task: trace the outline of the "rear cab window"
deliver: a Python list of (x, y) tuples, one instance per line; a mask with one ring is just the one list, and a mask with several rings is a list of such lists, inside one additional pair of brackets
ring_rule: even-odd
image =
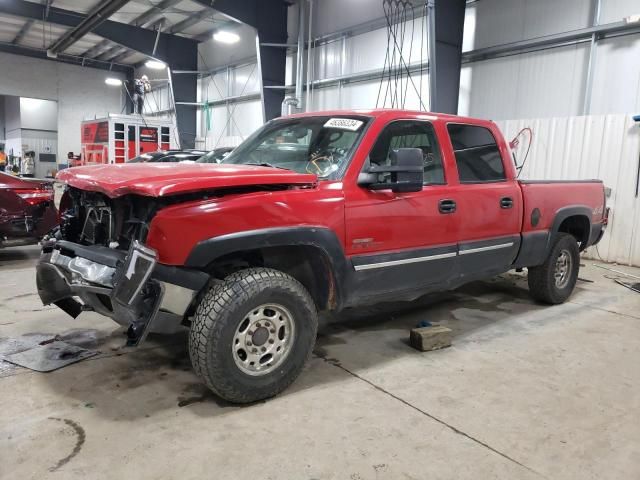
[(490, 130), (484, 127), (474, 125), (450, 123), (447, 128), (453, 148), (460, 182), (465, 183), (478, 183), (501, 182), (506, 180), (506, 176), (502, 158), (495, 138)]

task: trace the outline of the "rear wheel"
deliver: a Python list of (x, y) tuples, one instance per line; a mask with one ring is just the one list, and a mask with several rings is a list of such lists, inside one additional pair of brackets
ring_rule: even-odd
[(563, 303), (572, 293), (578, 277), (580, 256), (577, 242), (571, 234), (559, 233), (546, 260), (541, 266), (528, 268), (528, 282), (530, 293), (535, 299), (548, 304), (556, 304)]
[(191, 328), (189, 340), (189, 351), (194, 369), (210, 389), (226, 400), (238, 403), (248, 403), (274, 396), (286, 388), (296, 379), (310, 355), (315, 341), (317, 329), (317, 314), (314, 303), (305, 288), (294, 278), (280, 271), (264, 268), (251, 268), (231, 274), (222, 282), (211, 287), (198, 306)]

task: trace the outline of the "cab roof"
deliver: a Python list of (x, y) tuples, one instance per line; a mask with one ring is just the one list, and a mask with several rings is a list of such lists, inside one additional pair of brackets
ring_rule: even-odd
[(438, 120), (446, 122), (457, 122), (475, 124), (493, 124), (491, 120), (480, 119), (443, 113), (398, 109), (355, 109), (353, 110), (332, 110), (292, 114), (283, 118), (293, 118), (311, 116), (362, 116), (374, 118), (384, 117), (388, 119), (403, 119), (410, 118), (430, 120), (434, 121)]

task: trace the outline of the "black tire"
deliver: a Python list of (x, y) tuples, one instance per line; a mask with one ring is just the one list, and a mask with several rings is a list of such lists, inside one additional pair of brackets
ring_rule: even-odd
[[(212, 286), (198, 305), (190, 330), (189, 341), (189, 352), (194, 370), (214, 393), (226, 400), (236, 403), (249, 403), (275, 396), (289, 386), (299, 375), (312, 352), (316, 337), (318, 321), (315, 305), (306, 289), (294, 278), (280, 271), (266, 268), (251, 268), (231, 274), (222, 282)], [(256, 375), (248, 374), (237, 365), (235, 340), (242, 323), (249, 318), (253, 310), (266, 304), (273, 304), (283, 307), (293, 319), (294, 327), (292, 341), (286, 348), (288, 352), (273, 371)]]
[[(578, 245), (575, 238), (571, 235), (566, 233), (559, 233), (556, 238), (552, 246), (548, 257), (542, 265), (534, 267), (528, 268), (528, 283), (530, 292), (533, 298), (541, 302), (549, 304), (560, 304), (567, 300), (573, 291), (578, 277), (580, 259)], [(567, 276), (565, 282), (556, 282), (556, 264), (564, 252), (570, 259), (570, 265), (567, 269)]]

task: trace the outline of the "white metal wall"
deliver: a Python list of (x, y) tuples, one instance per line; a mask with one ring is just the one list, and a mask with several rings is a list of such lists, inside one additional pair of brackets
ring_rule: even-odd
[(44, 60), (23, 56), (0, 53), (0, 64), (2, 68), (0, 75), (0, 94), (56, 100), (58, 104), (58, 139), (57, 152), (59, 161), (66, 161), (67, 153), (72, 150), (77, 154), (80, 150), (80, 122), (85, 119), (104, 116), (108, 113), (119, 113), (125, 105), (125, 99), (122, 88), (112, 87), (105, 85), (105, 77), (117, 77), (124, 81), (125, 77), (123, 74)]
[[(169, 86), (165, 84), (161, 86), (153, 87), (150, 92), (145, 95), (145, 99), (143, 109), (143, 114), (151, 114), (161, 118), (169, 116), (168, 110), (173, 109), (173, 104), (171, 100)], [(157, 112), (161, 112), (160, 116)]]
[(589, 53), (587, 44), (578, 44), (558, 48), (465, 64), (462, 69), (459, 114), (494, 119), (527, 118), (577, 115), (581, 113)]
[[(523, 127), (530, 126), (534, 132), (534, 139), (529, 157), (520, 177), (526, 179), (602, 179), (607, 187), (611, 188), (611, 195), (607, 202), (611, 208), (610, 223), (605, 236), (597, 248), (590, 249), (588, 257), (632, 265), (640, 265), (640, 198), (635, 196), (636, 181), (640, 159), (640, 124), (634, 123), (630, 115), (597, 115), (587, 116), (502, 121), (498, 123), (506, 137), (510, 139)], [(526, 142), (522, 142), (520, 148), (524, 148)]]
[[(206, 108), (198, 108), (198, 130), (200, 134), (198, 140), (198, 147), (210, 149), (225, 146), (235, 147), (255, 130), (263, 124), (263, 114), (261, 100), (257, 99), (246, 101), (229, 103), (210, 107), (208, 113)], [(257, 64), (251, 63), (218, 71), (199, 80), (198, 91), (198, 101), (203, 103), (216, 102), (231, 97), (245, 96), (260, 93), (260, 82)]]
[[(592, 4), (591, 0), (482, 0), (469, 5), (466, 11), (467, 27), (473, 24), (473, 31), (468, 29), (465, 33), (465, 50), (469, 50), (510, 43), (518, 41), (586, 27), (590, 25)], [(629, 5), (636, 0), (630, 0)], [(611, 0), (602, 0), (606, 3)]]
[[(583, 111), (589, 53), (589, 42), (580, 44), (553, 48), (467, 64), (463, 66), (459, 114), (495, 119), (526, 118), (581, 115)], [(504, 44), (589, 27), (593, 19), (593, 2), (589, 0), (485, 0), (468, 5), (466, 13), (464, 51)], [(589, 101), (591, 114), (632, 113), (640, 109), (640, 34), (598, 40), (595, 52), (592, 93)], [(600, 24), (619, 22), (626, 16), (640, 13), (640, 2), (636, 0), (601, 0)]]
[[(387, 48), (387, 30), (383, 28), (356, 35), (346, 35), (324, 44), (320, 44), (312, 49), (312, 71), (314, 80), (329, 80), (351, 75), (371, 73), (380, 70), (384, 67)], [(333, 108), (358, 109), (369, 109), (384, 106), (384, 95), (387, 83), (383, 83), (381, 95), (379, 79), (353, 82), (345, 82), (327, 87), (314, 87), (309, 110), (321, 110)], [(426, 40), (426, 24), (423, 16), (416, 16), (415, 20), (406, 22), (404, 41), (402, 47), (405, 56), (404, 61), (407, 66), (416, 66), (427, 62), (428, 54)], [(411, 81), (405, 80), (406, 100), (405, 109), (421, 109), (420, 97), (425, 108), (428, 108), (428, 74), (425, 67), (425, 72), (412, 74)], [(335, 3), (328, 3), (325, 7), (337, 9)], [(326, 28), (320, 27), (320, 31), (327, 32)], [(325, 8), (324, 2), (319, 8)], [(386, 106), (391, 106), (389, 101)]]
[[(459, 114), (496, 119), (527, 118), (581, 115), (583, 111), (589, 53), (589, 43), (576, 44), (466, 64), (462, 69)], [(592, 21), (592, 2), (588, 0), (483, 0), (468, 5), (465, 18), (464, 51), (503, 44), (588, 27)], [(590, 112), (595, 114), (640, 112), (640, 34), (599, 40), (596, 50)], [(321, 80), (378, 69), (383, 66), (386, 49), (386, 28), (333, 41), (314, 50), (314, 80)], [(376, 105), (377, 89), (373, 87), (376, 82), (354, 83), (348, 94), (344, 96), (338, 86), (315, 90), (311, 106), (313, 110), (338, 107), (349, 108), (372, 108)], [(318, 16), (314, 24), (314, 33), (326, 33), (346, 26), (340, 13), (344, 2), (330, 2), (317, 3)], [(640, 2), (636, 0), (602, 0), (600, 23), (617, 22), (630, 15), (640, 13)], [(419, 42), (422, 31), (417, 25), (411, 64), (420, 61)], [(363, 1), (358, 8), (377, 12), (379, 0)], [(426, 104), (427, 87), (424, 83), (423, 99)], [(407, 108), (419, 108), (413, 101)]]
[[(459, 103), (459, 114), (501, 120), (515, 118), (537, 118), (582, 115), (589, 55), (589, 42), (581, 43), (465, 64), (462, 69)], [(593, 20), (593, 0), (483, 0), (467, 5), (463, 51), (503, 44), (588, 27)], [(591, 114), (633, 113), (640, 111), (640, 34), (598, 40), (596, 50), (590, 108)], [(376, 71), (384, 66), (387, 38), (386, 28), (355, 35), (346, 35), (312, 49), (312, 69), (315, 81), (336, 80), (343, 76)], [(342, 0), (314, 1), (313, 36), (326, 35), (382, 16), (382, 0), (362, 0), (346, 2)], [(375, 107), (378, 96), (379, 80), (333, 82), (331, 86), (314, 86), (310, 109), (351, 108), (366, 109)], [(239, 129), (231, 122), (226, 108), (215, 107), (212, 130), (207, 131), (200, 112), (200, 136), (207, 139), (207, 146), (231, 139), (241, 139), (260, 125), (260, 104), (255, 100), (249, 109), (250, 115), (237, 122)], [(636, 0), (602, 0), (600, 23), (620, 22), (624, 17), (640, 12), (640, 2)], [(233, 73), (231, 93), (227, 91), (226, 71), (214, 74), (215, 81), (202, 90), (201, 101), (218, 99), (238, 94), (238, 84)], [(424, 32), (418, 18), (413, 36), (406, 35), (404, 51), (408, 51), (413, 37), (413, 51), (407, 63), (418, 64), (427, 58), (426, 47), (420, 52), (421, 39)], [(422, 101), (428, 109), (428, 74), (424, 72), (420, 89), (420, 74), (413, 74), (413, 81), (422, 93)], [(421, 106), (411, 84), (405, 108), (417, 109)], [(287, 65), (287, 82), (293, 82), (293, 61), (290, 56)], [(256, 77), (248, 85), (247, 92), (258, 92), (260, 80)]]

